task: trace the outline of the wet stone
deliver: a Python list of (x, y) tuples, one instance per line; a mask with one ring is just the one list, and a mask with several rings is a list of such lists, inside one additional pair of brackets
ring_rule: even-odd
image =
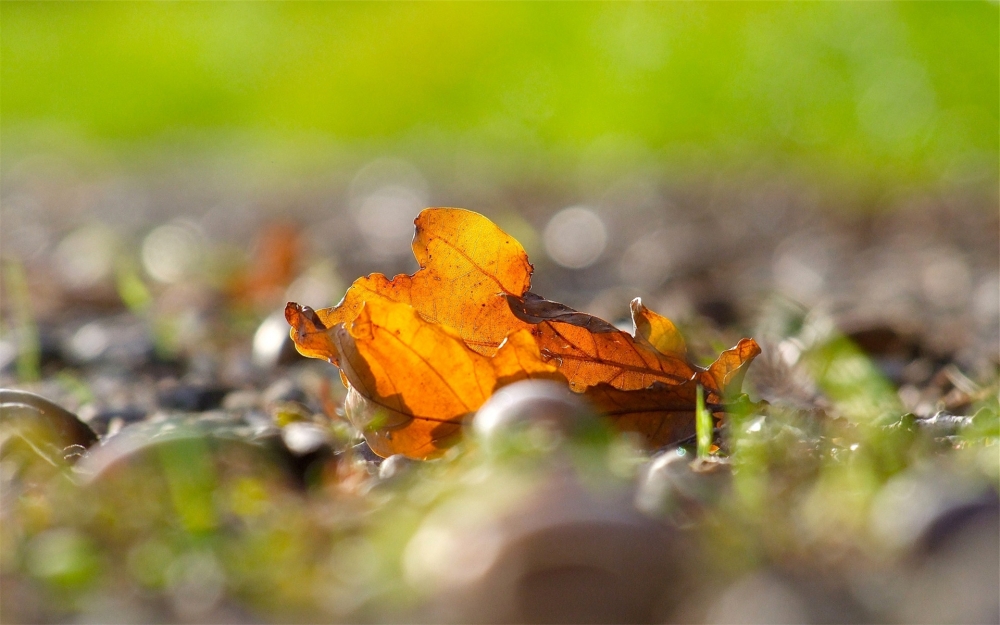
[(870, 357), (885, 375), (897, 385), (907, 382), (922, 382), (923, 380), (914, 378), (914, 371), (906, 371), (906, 366), (923, 353), (922, 347), (914, 336), (885, 325), (871, 325), (856, 329), (848, 333), (848, 338)]
[(5, 429), (11, 428), (26, 436), (33, 430), (36, 434), (49, 437), (54, 444), (65, 446), (76, 445), (88, 447), (97, 441), (97, 436), (91, 428), (74, 414), (41, 396), (29, 392), (10, 389), (0, 389), (0, 422)]
[(0, 339), (0, 373), (13, 373), (16, 369), (18, 353), (18, 346), (16, 342), (7, 336)]
[(0, 461), (0, 491), (8, 498), (17, 498), (22, 489), (46, 482), (77, 461), (85, 451), (97, 441), (97, 436), (87, 425), (70, 412), (40, 396), (22, 391), (2, 389), (0, 393)]
[(123, 367), (138, 367), (148, 364), (154, 359), (155, 347), (151, 336), (145, 323), (130, 315), (121, 315), (106, 319), (98, 319), (84, 323), (70, 332), (61, 343), (61, 348), (65, 358), (69, 361), (78, 364), (105, 364)]
[(301, 485), (307, 486), (314, 481), (317, 470), (335, 455), (330, 431), (317, 424), (306, 421), (294, 421), (281, 428), (281, 438), (290, 459), (292, 469)]
[(403, 580), (431, 598), (414, 620), (437, 622), (618, 623), (659, 622), (678, 600), (677, 592), (692, 560), (686, 538), (673, 529), (637, 512), (630, 504), (631, 490), (626, 482), (604, 481), (599, 489), (582, 483), (572, 471), (555, 471), (506, 501), (494, 499), (496, 492), (488, 481), (448, 498), (429, 513), (403, 552)]
[(287, 448), (296, 456), (302, 456), (317, 452), (324, 448), (330, 448), (330, 437), (327, 431), (318, 425), (308, 422), (297, 421), (285, 425), (282, 429), (282, 438)]
[(697, 303), (697, 309), (700, 314), (710, 319), (720, 326), (730, 326), (734, 324), (738, 321), (739, 317), (737, 310), (733, 303), (729, 300), (715, 299), (712, 299)]
[(255, 409), (261, 407), (261, 394), (254, 390), (238, 389), (227, 393), (221, 404), (222, 408), (229, 410), (234, 410), (238, 411)]
[(763, 568), (739, 578), (714, 596), (706, 619), (708, 623), (744, 623), (748, 624), (793, 623), (861, 623), (872, 622), (872, 616), (843, 588), (829, 580), (815, 579), (798, 571), (792, 573), (773, 568)]
[(944, 510), (933, 519), (920, 537), (920, 546), (926, 552), (931, 554), (941, 551), (951, 541), (967, 532), (973, 531), (980, 525), (991, 527), (1000, 526), (1000, 497), (996, 491), (988, 490), (978, 496)]
[[(904, 521), (892, 528), (901, 534), (896, 542), (907, 548), (895, 580), (898, 589), (887, 620), (895, 622), (949, 622), (994, 623), (1000, 620), (1000, 498), (992, 487), (979, 492), (946, 480), (924, 480), (934, 483), (929, 490), (913, 489), (912, 499), (925, 502), (925, 508), (895, 506)], [(878, 513), (886, 516), (894, 514), (884, 500)], [(876, 518), (876, 524), (885, 530), (887, 523)]]
[[(38, 364), (44, 369), (66, 366), (59, 333), (52, 327), (44, 325), (38, 328)], [(16, 332), (7, 331), (5, 337), (0, 342), (0, 374), (13, 375), (17, 372), (20, 350)]]

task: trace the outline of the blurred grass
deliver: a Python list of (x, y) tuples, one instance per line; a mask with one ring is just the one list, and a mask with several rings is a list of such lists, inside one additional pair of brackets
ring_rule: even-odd
[(267, 161), (291, 159), (291, 168), (306, 168), (328, 144), (351, 150), (363, 144), (421, 159), (481, 160), (485, 171), (570, 173), (580, 167), (603, 176), (634, 169), (653, 158), (677, 174), (724, 170), (787, 171), (838, 185), (996, 185), (999, 94), (998, 4), (990, 2), (865, 3), (460, 4), (246, 3), (2, 3), (1, 126), (5, 156), (39, 149), (66, 150), (71, 140), (108, 145), (119, 155), (178, 143), (213, 148), (236, 141), (234, 155), (256, 147)]

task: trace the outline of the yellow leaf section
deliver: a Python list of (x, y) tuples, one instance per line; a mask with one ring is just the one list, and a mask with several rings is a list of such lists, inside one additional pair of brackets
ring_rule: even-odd
[(557, 376), (556, 368), (542, 360), (532, 337), (525, 331), (512, 334), (492, 358), (470, 348), (454, 329), (425, 320), (411, 305), (376, 300), (364, 303), (352, 323), (335, 327), (333, 340), (340, 355), (340, 366), (351, 387), (347, 414), (363, 432), (371, 448), (379, 455), (386, 456), (399, 453), (416, 458), (432, 457), (442, 452), (460, 432), (462, 421), (481, 406), (499, 386), (524, 378)]
[[(505, 299), (508, 295), (519, 297), (529, 290), (532, 267), (522, 246), (487, 218), (475, 212), (456, 208), (429, 208), (422, 211), (414, 222), (416, 227), (412, 248), (420, 269), (412, 275), (397, 274), (392, 280), (381, 274), (373, 274), (356, 280), (336, 307), (314, 311), (319, 324), (326, 328), (353, 321), (364, 303), (386, 302), (409, 304), (426, 320), (455, 329), (468, 346), (481, 354), (492, 355), (510, 332), (526, 326), (511, 313)], [(324, 352), (302, 342), (293, 322), (292, 336), (300, 352), (307, 356)], [(339, 364), (339, 354), (334, 352), (322, 356), (335, 364)]]

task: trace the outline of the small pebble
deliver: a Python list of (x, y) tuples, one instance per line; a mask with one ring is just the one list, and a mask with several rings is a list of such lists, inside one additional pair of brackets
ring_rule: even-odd
[(379, 478), (383, 480), (390, 480), (403, 474), (407, 471), (414, 465), (415, 461), (401, 454), (395, 454), (383, 460), (379, 467)]
[(687, 523), (701, 510), (710, 506), (731, 487), (732, 473), (730, 465), (720, 462), (693, 461), (690, 453), (677, 453), (684, 450), (669, 450), (654, 456), (640, 480), (636, 496), (636, 506), (644, 512), (655, 516), (664, 515), (679, 523)]
[(121, 315), (112, 318), (90, 321), (77, 328), (65, 341), (62, 346), (67, 360), (80, 364), (110, 364), (125, 367), (136, 367), (146, 364), (152, 360), (154, 352), (154, 344), (146, 324), (130, 315)]
[(287, 448), (296, 456), (302, 456), (316, 452), (325, 447), (329, 446), (330, 438), (328, 433), (318, 425), (309, 422), (297, 421), (288, 424), (282, 428), (282, 438)]
[(111, 424), (115, 422), (120, 422), (119, 428), (123, 425), (138, 422), (144, 420), (148, 414), (146, 410), (138, 407), (127, 407), (111, 409), (99, 410), (86, 417), (86, 421), (99, 435), (104, 436), (111, 433), (110, 428)]
[(473, 428), (476, 434), (490, 445), (494, 445), (505, 436), (536, 427), (543, 427), (569, 437), (586, 428), (594, 426), (597, 422), (596, 418), (585, 404), (562, 384), (536, 380), (526, 380), (504, 387), (498, 391), (479, 409), (473, 420)]
[(152, 419), (124, 426), (116, 435), (107, 437), (101, 445), (92, 447), (77, 464), (75, 470), (86, 485), (120, 474), (115, 468), (139, 463), (163, 470), (163, 445), (187, 446), (191, 453), (207, 453), (221, 461), (225, 459), (231, 451), (238, 456), (249, 454), (264, 467), (279, 464), (296, 479), (284, 446), (273, 430), (260, 432), (242, 419), (223, 412), (213, 413), (196, 418), (171, 416), (156, 420)]
[(277, 366), (291, 363), (301, 358), (298, 354), (290, 337), (288, 324), (284, 317), (283, 311), (278, 311), (268, 316), (259, 326), (253, 338), (252, 357), (254, 364), (266, 370), (272, 369)]
[[(38, 328), (38, 363), (43, 369), (48, 367), (57, 368), (65, 367), (66, 363), (62, 347), (62, 340), (56, 329), (43, 325)], [(9, 375), (13, 375), (17, 372), (20, 353), (20, 345), (17, 332), (8, 330), (0, 343), (0, 373)]]
[[(512, 497), (497, 497), (506, 478), (491, 472), (471, 490), (451, 496), (429, 512), (403, 553), (403, 580), (431, 597), (425, 612), (417, 619), (435, 622), (608, 623), (659, 622), (661, 610), (673, 607), (689, 561), (687, 541), (673, 529), (638, 513), (630, 504), (631, 491), (626, 482), (606, 482), (599, 489), (584, 483), (571, 471), (555, 471)], [(500, 479), (496, 484), (489, 481), (493, 475)]]

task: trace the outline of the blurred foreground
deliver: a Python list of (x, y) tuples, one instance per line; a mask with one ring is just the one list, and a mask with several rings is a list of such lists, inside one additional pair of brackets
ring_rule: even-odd
[[(998, 457), (996, 216), (978, 208), (979, 198), (917, 195), (898, 210), (877, 214), (831, 213), (805, 190), (781, 183), (682, 188), (632, 176), (600, 195), (575, 204), (553, 192), (492, 191), (509, 210), (482, 208), (534, 252), (536, 290), (613, 321), (625, 318), (635, 295), (682, 327), (695, 358), (707, 358), (748, 333), (765, 349), (747, 378), (747, 393), (772, 404), (732, 415), (717, 433), (710, 456), (696, 459), (695, 441), (655, 451), (597, 426), (582, 434), (565, 420), (587, 409), (533, 388), (512, 387), (496, 427), (469, 437), (441, 459), (425, 463), (374, 457), (343, 417), (343, 389), (334, 366), (296, 356), (279, 310), (286, 300), (330, 306), (356, 274), (414, 270), (407, 245), (412, 217), (433, 195), (417, 168), (399, 158), (379, 158), (360, 168), (342, 192), (315, 190), (262, 203), (248, 212), (216, 189), (129, 178), (130, 200), (97, 202), (78, 226), (62, 213), (85, 188), (99, 197), (123, 181), (34, 185), (32, 175), (8, 176), (6, 189), (22, 208), (5, 222), (3, 385), (36, 391), (63, 408), (6, 390), (3, 398), (2, 610), (4, 622), (67, 620), (143, 622), (371, 621), (494, 622), (997, 622)], [(181, 197), (207, 211), (149, 222)], [(138, 217), (125, 209), (139, 196), (149, 209)]]

